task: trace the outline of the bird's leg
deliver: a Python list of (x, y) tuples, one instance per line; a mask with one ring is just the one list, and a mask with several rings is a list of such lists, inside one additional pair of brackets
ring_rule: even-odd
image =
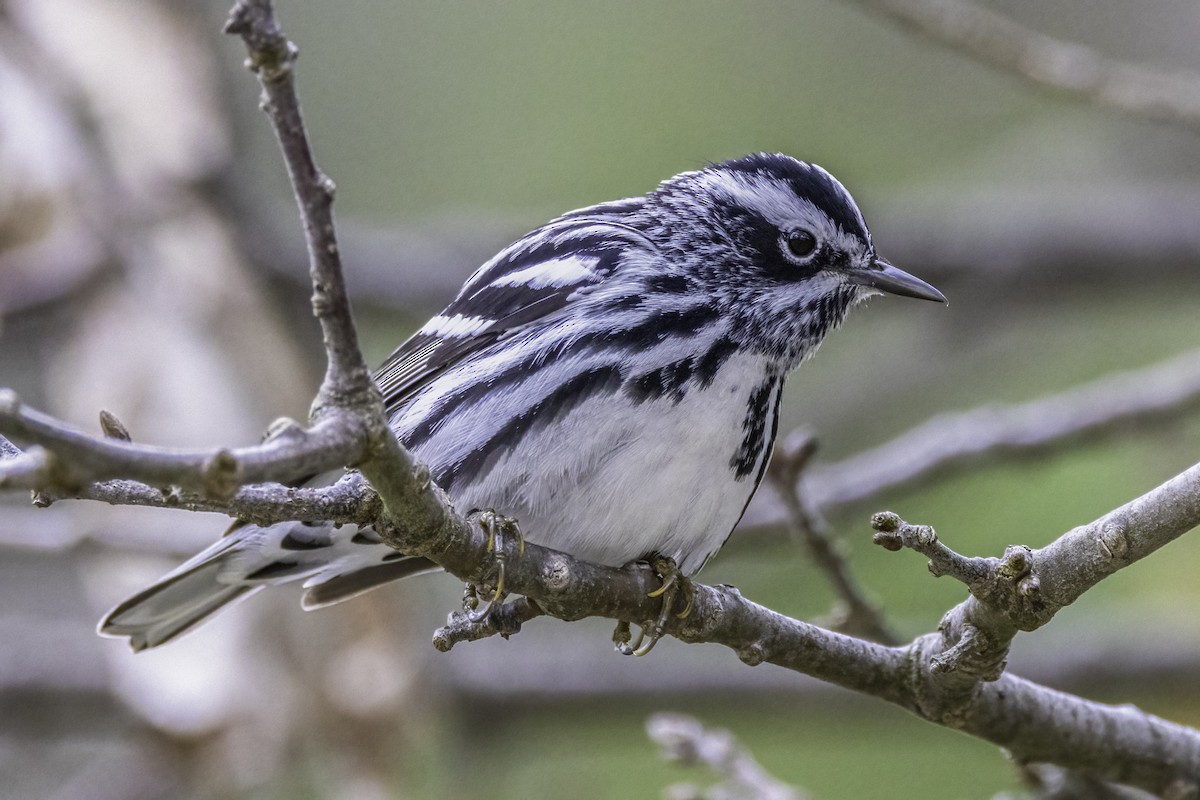
[[(505, 535), (511, 533), (517, 537), (519, 556), (524, 554), (524, 538), (514, 520), (503, 516), (491, 509), (480, 514), (479, 521), (481, 525), (488, 534), (487, 549), (493, 556), (496, 567), (496, 576), (494, 594), (481, 609), (475, 608), (478, 604), (477, 588), (471, 586), (464, 598), (464, 606), (467, 610), (470, 621), (476, 623), (486, 619), (494, 607), (502, 603), (507, 594), (504, 589), (506, 568), (508, 557), (505, 547)], [(475, 600), (472, 605), (469, 600)]]
[[(681, 592), (686, 603), (685, 607), (674, 615), (679, 619), (684, 619), (690, 614), (693, 604), (694, 590), (690, 580), (681, 573), (673, 559), (655, 553), (649, 560), (651, 567), (662, 580), (662, 586), (648, 594), (649, 597), (662, 597), (662, 608), (660, 614), (649, 633), (651, 639), (643, 645), (647, 631), (643, 628), (636, 643), (629, 645), (628, 640), (628, 625), (625, 630), (626, 637), (623, 643), (617, 642), (617, 649), (624, 654), (643, 656), (648, 655), (665, 633), (666, 625)], [(614, 635), (614, 642), (621, 632), (620, 625)]]

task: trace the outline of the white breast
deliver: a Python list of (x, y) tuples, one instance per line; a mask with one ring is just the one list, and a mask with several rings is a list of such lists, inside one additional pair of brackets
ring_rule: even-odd
[[(748, 397), (762, 383), (766, 365), (760, 357), (735, 357), (723, 366), (709, 387), (701, 392), (693, 386), (675, 406), (668, 401), (636, 404), (620, 392), (586, 400), (555, 424), (528, 433), (516, 450), (502, 454), (485, 477), (460, 489), (453, 499), (460, 510), (494, 509), (517, 519), (527, 540), (614, 567), (655, 552), (674, 558), (684, 572), (692, 575), (718, 549), (736, 523), (754, 487), (757, 470), (737, 481), (729, 462), (743, 440)], [(418, 451), (418, 456), (436, 461), (436, 453)]]

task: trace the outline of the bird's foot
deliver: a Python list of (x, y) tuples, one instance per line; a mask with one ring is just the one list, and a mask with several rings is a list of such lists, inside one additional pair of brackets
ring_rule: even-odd
[[(679, 619), (684, 619), (691, 614), (694, 597), (694, 589), (690, 579), (683, 575), (672, 558), (655, 554), (648, 560), (652, 568), (662, 581), (661, 587), (647, 594), (652, 598), (662, 597), (662, 609), (654, 624), (648, 630), (642, 626), (635, 642), (631, 641), (632, 635), (629, 623), (619, 622), (613, 635), (614, 645), (618, 651), (625, 655), (644, 656), (650, 653), (657, 643), (665, 634), (667, 624), (672, 614)], [(675, 607), (681, 596), (685, 603), (682, 610), (675, 612)]]
[(478, 521), (488, 535), (487, 549), (492, 555), (495, 566), (494, 590), (492, 596), (481, 609), (479, 607), (479, 586), (468, 583), (464, 591), (463, 605), (471, 622), (478, 623), (487, 618), (494, 608), (502, 604), (507, 594), (505, 587), (506, 566), (508, 559), (506, 548), (506, 537), (511, 536), (516, 537), (518, 557), (524, 554), (525, 542), (515, 520), (503, 516), (491, 509), (480, 513)]

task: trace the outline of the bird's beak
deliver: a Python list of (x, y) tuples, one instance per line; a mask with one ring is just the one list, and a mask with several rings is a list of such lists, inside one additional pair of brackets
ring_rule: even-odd
[(876, 258), (870, 266), (864, 269), (856, 269), (848, 270), (844, 273), (850, 282), (873, 288), (896, 295), (947, 303), (946, 298), (940, 291), (928, 283), (880, 259)]

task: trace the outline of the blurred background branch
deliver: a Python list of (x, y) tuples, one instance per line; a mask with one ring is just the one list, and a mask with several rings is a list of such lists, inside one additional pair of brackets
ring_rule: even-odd
[[(888, 257), (922, 272), (934, 283), (957, 288), (967, 284), (986, 287), (999, 302), (1014, 303), (1040, 292), (1058, 291), (1084, 281), (1113, 286), (1199, 284), (1200, 235), (1193, 210), (1200, 206), (1200, 189), (1163, 182), (1110, 184), (1092, 180), (1065, 187), (967, 189), (952, 197), (909, 197), (876, 204), (871, 226)], [(400, 306), (435, 307), (454, 294), (471, 271), (495, 252), (496, 243), (509, 241), (522, 233), (529, 220), (502, 213), (474, 213), (465, 220), (459, 215), (388, 226), (352, 218), (342, 225), (343, 248), (355, 266), (350, 282), (352, 298), (359, 302)], [(302, 286), (306, 253), (291, 231), (290, 216), (271, 214), (269, 204), (239, 214), (239, 240), (244, 251), (279, 280)], [(228, 191), (241, 194), (240, 187), (230, 185)]]
[(773, 487), (785, 510), (787, 527), (794, 538), (803, 542), (814, 565), (823, 572), (836, 592), (837, 600), (831, 615), (820, 623), (836, 631), (882, 643), (894, 645), (900, 643), (900, 638), (888, 625), (877, 605), (868, 598), (851, 573), (842, 544), (834, 539), (828, 522), (810, 503), (800, 484), (801, 476), (816, 450), (816, 441), (812, 434), (801, 429), (793, 432), (777, 444), (768, 471), (769, 486)]
[[(899, 487), (909, 489), (970, 466), (978, 468), (1001, 461), (1039, 458), (1106, 437), (1125, 435), (1155, 425), (1167, 425), (1191, 414), (1200, 406), (1200, 351), (1192, 351), (1151, 367), (1108, 376), (1066, 392), (1011, 406), (986, 406), (962, 412), (940, 414), (884, 444), (838, 462), (813, 468), (805, 478), (803, 492), (817, 508), (828, 509), (871, 500)], [(776, 499), (764, 493), (755, 498), (743, 521), (743, 527), (774, 524), (784, 514), (796, 516)], [(789, 462), (796, 457), (787, 450), (775, 456)], [(780, 468), (795, 471), (794, 465)]]
[(664, 794), (668, 800), (801, 800), (808, 797), (795, 788), (777, 780), (760, 766), (751, 753), (742, 748), (728, 730), (707, 728), (695, 718), (682, 714), (660, 713), (646, 719), (647, 736), (661, 748), (663, 758), (686, 767), (706, 766), (723, 779), (719, 784), (705, 789), (689, 784), (680, 784), (668, 788)]
[(1168, 70), (1147, 65), (1127, 63), (1107, 57), (1095, 49), (1047, 35), (1017, 23), (980, 5), (960, 0), (857, 0), (861, 5), (881, 13), (915, 31), (1043, 87), (1059, 91), (1091, 103), (1155, 120), (1170, 122), (1200, 130), (1200, 72)]

